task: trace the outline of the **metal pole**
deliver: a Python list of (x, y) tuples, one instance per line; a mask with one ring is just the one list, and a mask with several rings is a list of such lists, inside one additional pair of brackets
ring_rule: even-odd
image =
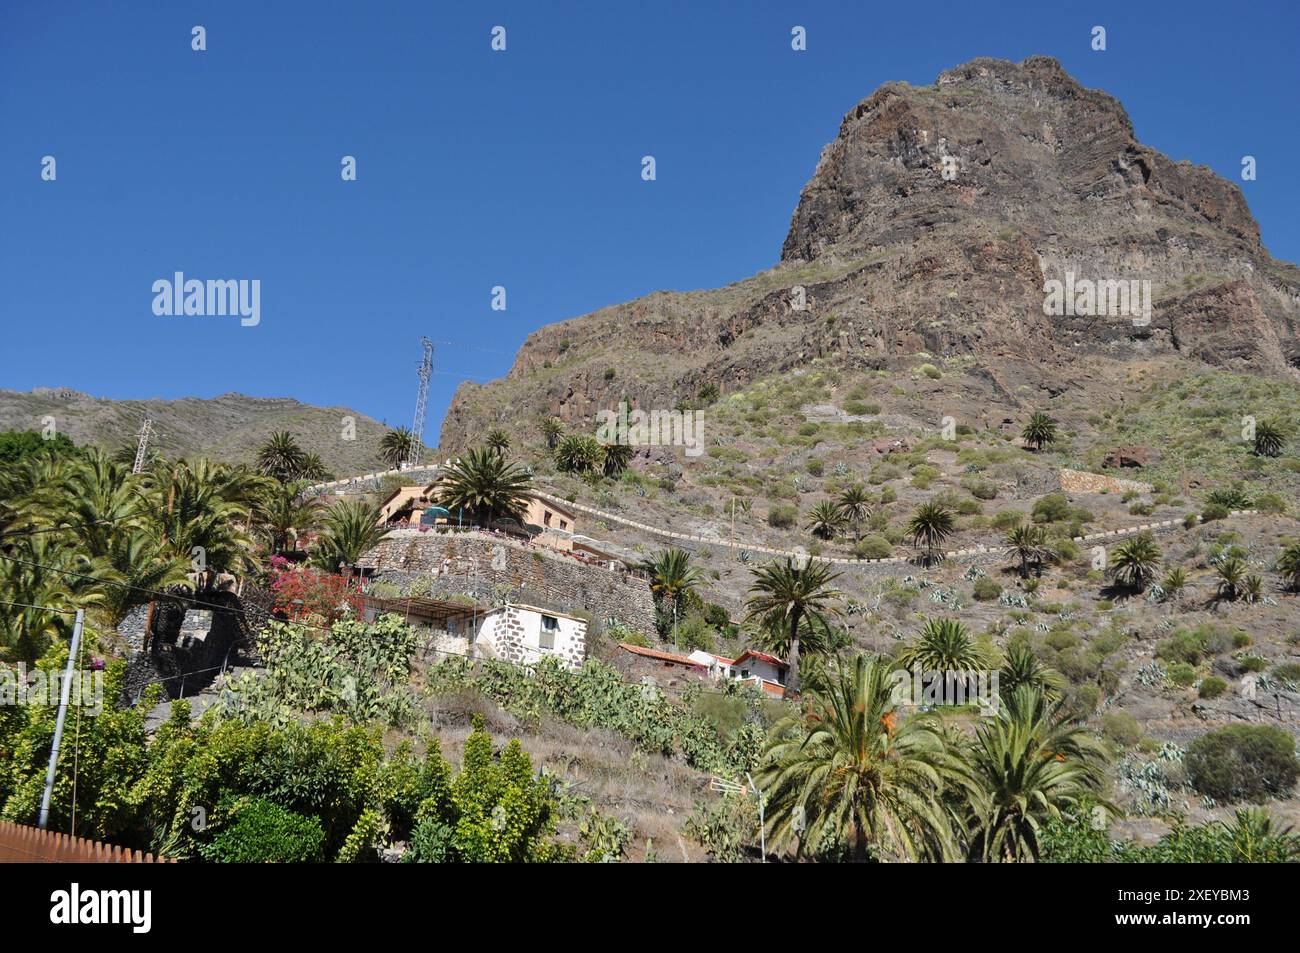
[(54, 782), (58, 755), (71, 688), (84, 618), (84, 610), (77, 609), (73, 633), (60, 698), (53, 741), (39, 816), (38, 825), (40, 829), (47, 829), (50, 804)]
[(763, 863), (766, 863), (765, 834), (764, 799), (761, 791), (753, 780), (749, 772), (746, 772), (746, 777), (758, 800), (758, 804), (760, 823), (760, 849)]

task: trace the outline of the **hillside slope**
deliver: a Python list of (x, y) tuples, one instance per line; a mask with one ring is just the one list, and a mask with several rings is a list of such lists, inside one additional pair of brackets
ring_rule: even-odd
[[(274, 431), (289, 430), (306, 450), (320, 454), (327, 468), (339, 475), (364, 472), (380, 465), (379, 443), (388, 428), (361, 413), (344, 407), (320, 408), (287, 398), (260, 398), (231, 393), (209, 399), (191, 398), (118, 401), (98, 398), (66, 388), (38, 388), (28, 393), (0, 389), (0, 430), (43, 430), (45, 417), (52, 417), (57, 430), (79, 444), (93, 443), (112, 449), (136, 444), (136, 435), (145, 417), (151, 418), (157, 435), (152, 445), (169, 457), (205, 457), (228, 462), (251, 462), (258, 448)], [(344, 440), (344, 418), (355, 420), (355, 440)]]

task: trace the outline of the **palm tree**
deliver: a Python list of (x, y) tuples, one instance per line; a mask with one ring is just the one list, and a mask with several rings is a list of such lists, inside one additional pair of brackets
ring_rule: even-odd
[(321, 505), (318, 499), (304, 494), (306, 488), (303, 482), (288, 484), (274, 484), (259, 503), (255, 518), (261, 532), (266, 538), (273, 555), (279, 555), (297, 548), (297, 541), (300, 536), (314, 529), (318, 522)]
[(827, 616), (836, 614), (830, 603), (842, 594), (830, 585), (840, 574), (832, 572), (830, 564), (814, 561), (801, 568), (788, 558), (785, 563), (773, 563), (757, 570), (749, 592), (746, 621), (757, 619), (765, 625), (788, 628), (790, 635), (786, 691), (792, 695), (799, 692), (800, 623), (807, 617), (829, 627)]
[(1038, 691), (1049, 700), (1055, 700), (1063, 697), (1065, 681), (1061, 674), (1041, 662), (1026, 641), (1014, 641), (1007, 649), (1004, 661), (999, 672), (998, 691), (1001, 696), (1011, 696), (1022, 686), (1027, 686)]
[(490, 450), (503, 455), (509, 450), (511, 443), (509, 436), (504, 430), (497, 428), (490, 429), (485, 439), (485, 444)]
[(1219, 578), (1216, 598), (1223, 601), (1235, 601), (1242, 598), (1246, 594), (1248, 582), (1248, 568), (1244, 560), (1236, 556), (1230, 556), (1222, 561), (1217, 567), (1216, 571)]
[(409, 460), (413, 460), (420, 448), (419, 442), (411, 429), (403, 427), (387, 430), (380, 442), (380, 455), (383, 461), (387, 463), (391, 469), (398, 469)]
[(1020, 524), (1014, 527), (1005, 534), (1003, 542), (1007, 547), (1006, 556), (1018, 559), (1020, 575), (1027, 579), (1031, 565), (1039, 574), (1044, 563), (1054, 557), (1055, 553), (1047, 542), (1046, 531), (1044, 527)]
[(465, 511), (475, 523), (486, 526), (497, 520), (508, 518), (522, 522), (533, 490), (531, 477), (519, 467), (508, 462), (500, 453), (484, 448), (473, 448), (460, 460), (450, 467), (435, 486), (436, 503), (452, 512)]
[(1032, 415), (1022, 431), (1022, 438), (1037, 451), (1041, 451), (1044, 446), (1055, 442), (1058, 434), (1057, 422), (1045, 413), (1040, 411), (1035, 411)]
[(616, 477), (625, 470), (633, 458), (635, 451), (632, 446), (625, 444), (602, 444), (602, 453), (601, 468), (604, 475), (610, 477)]
[(1070, 719), (1062, 703), (1049, 701), (1033, 687), (1021, 686), (1008, 696), (997, 717), (979, 726), (969, 752), (969, 767), (977, 783), (970, 800), (971, 854), (984, 862), (1035, 861), (1040, 853), (1039, 834), (1043, 824), (1067, 811), (1077, 811), (1085, 804), (1099, 804), (1113, 811), (1114, 807), (1101, 799), (1108, 759), (1103, 741)]
[(1162, 552), (1156, 543), (1153, 534), (1148, 531), (1141, 533), (1116, 547), (1111, 562), (1110, 571), (1116, 583), (1123, 587), (1142, 591), (1152, 580), (1158, 571), (1162, 558)]
[(1187, 586), (1187, 572), (1182, 567), (1172, 567), (1166, 573), (1160, 584), (1165, 593), (1167, 598), (1174, 598)]
[(126, 527), (117, 530), (106, 553), (89, 562), (88, 573), (103, 580), (98, 608), (109, 627), (116, 628), (133, 609), (150, 601), (150, 593), (186, 585), (191, 568), (191, 560), (177, 553), (160, 540), (145, 530), (137, 527)]
[(259, 449), (257, 455), (257, 467), (261, 473), (283, 482), (289, 482), (297, 478), (301, 471), (304, 460), (304, 452), (295, 439), (288, 431), (273, 432), (271, 436)]
[(102, 597), (100, 590), (87, 581), (70, 574), (75, 564), (73, 551), (62, 541), (47, 534), (24, 537), (13, 544), (9, 553), (14, 559), (0, 560), (0, 591), (10, 605), (0, 605), (0, 654), (12, 661), (33, 664), (43, 655), (52, 640), (69, 638), (73, 619), (72, 609), (94, 607)]
[(932, 715), (916, 715), (899, 721), (888, 664), (868, 655), (857, 655), (851, 664), (838, 669), (827, 692), (810, 694), (805, 712), (792, 713), (774, 727), (756, 780), (767, 799), (766, 821), (775, 850), (832, 842), (846, 845), (857, 860), (953, 860), (958, 858), (959, 830), (943, 799), (948, 788), (964, 785), (963, 775)]
[(586, 473), (600, 466), (604, 457), (604, 448), (592, 435), (567, 435), (560, 440), (554, 450), (554, 456), (557, 468), (562, 472)]
[(908, 523), (906, 534), (916, 548), (925, 550), (924, 561), (928, 564), (935, 561), (939, 548), (955, 530), (956, 521), (953, 512), (937, 502), (930, 501), (919, 506)]
[(1279, 554), (1275, 567), (1276, 571), (1283, 577), (1288, 588), (1295, 590), (1300, 589), (1300, 541), (1290, 543)]
[(1294, 834), (1292, 826), (1274, 827), (1274, 821), (1263, 808), (1248, 808), (1237, 810), (1231, 823), (1220, 821), (1224, 837), (1231, 854), (1231, 863), (1290, 863), (1300, 859), (1300, 835)]
[(832, 539), (844, 525), (845, 519), (841, 509), (832, 500), (822, 500), (813, 507), (807, 527), (815, 536), (828, 540)]
[(972, 671), (983, 667), (987, 661), (986, 653), (976, 643), (964, 624), (958, 619), (928, 619), (914, 642), (905, 648), (898, 658), (898, 665), (907, 669), (918, 667), (925, 672), (955, 672)]
[(1279, 425), (1271, 421), (1257, 421), (1255, 428), (1253, 451), (1257, 456), (1276, 457), (1280, 456), (1285, 444), (1285, 433)]
[(650, 588), (660, 608), (667, 605), (670, 610), (672, 621), (672, 631), (675, 638), (680, 607), (689, 597), (702, 578), (699, 568), (691, 564), (691, 555), (686, 551), (673, 547), (639, 563), (637, 567), (650, 575)]
[(334, 476), (327, 469), (322, 458), (316, 452), (305, 452), (295, 480), (313, 482), (331, 480)]
[(543, 418), (540, 425), (546, 444), (548, 450), (554, 450), (564, 433), (564, 428), (562, 422), (554, 416)]
[(311, 563), (318, 568), (330, 572), (339, 572), (342, 567), (353, 567), (364, 554), (374, 548), (389, 532), (379, 525), (380, 507), (361, 500), (344, 500), (334, 505), (322, 519), (323, 529), (312, 552)]
[(862, 523), (871, 516), (872, 508), (872, 498), (862, 486), (855, 484), (843, 490), (838, 498), (837, 503), (845, 521), (852, 529), (855, 535), (855, 542), (860, 536), (860, 528)]

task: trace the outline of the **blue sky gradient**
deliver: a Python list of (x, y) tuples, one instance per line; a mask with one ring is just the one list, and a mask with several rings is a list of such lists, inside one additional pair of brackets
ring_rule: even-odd
[[(742, 279), (775, 263), (800, 191), (846, 111), (888, 79), (929, 85), (940, 71), (978, 56), (1053, 55), (1085, 85), (1105, 89), (1125, 103), (1141, 140), (1178, 160), (1189, 159), (1241, 184), (1274, 256), (1300, 260), (1297, 93), (1300, 88), (1300, 16), (1294, 3), (722, 3), (341, 3), (193, 2), (69, 3), (4, 0), (0, 16), (0, 387), (65, 386), (112, 398), (212, 396), (231, 391), (351, 407), (393, 424), (410, 425), (421, 334), (446, 343), (438, 347), (426, 437), (431, 444), (457, 382), (501, 376), (528, 331), (658, 289), (708, 288)], [(190, 277), (261, 279), (261, 324), (247, 329), (235, 318), (154, 316), (151, 285), (177, 271)], [(1258, 157), (1258, 181), (1239, 182), (1244, 154)], [(790, 28), (807, 27), (808, 52), (790, 51)], [(357, 157), (358, 181), (340, 180), (340, 158)], [(489, 49), (492, 26), (507, 27), (507, 52)], [(640, 158), (656, 156), (658, 181), (641, 181)], [(1107, 27), (1108, 50), (1089, 49), (1094, 24)], [(490, 310), (490, 289), (507, 288), (508, 311)], [(207, 52), (189, 48), (194, 24), (207, 28)], [(45, 154), (57, 158), (57, 182), (39, 177)]]

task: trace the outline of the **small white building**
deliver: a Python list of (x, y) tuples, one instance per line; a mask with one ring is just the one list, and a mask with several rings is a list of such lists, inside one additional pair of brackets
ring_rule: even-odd
[(507, 604), (491, 610), (484, 615), (473, 645), (476, 654), (522, 665), (535, 663), (545, 656), (553, 656), (570, 668), (579, 668), (585, 663), (587, 622), (579, 617), (523, 604)]
[(690, 659), (708, 668), (710, 675), (716, 678), (755, 682), (767, 693), (779, 697), (783, 696), (788, 666), (784, 661), (769, 654), (747, 649), (733, 660), (697, 649), (689, 655)]

